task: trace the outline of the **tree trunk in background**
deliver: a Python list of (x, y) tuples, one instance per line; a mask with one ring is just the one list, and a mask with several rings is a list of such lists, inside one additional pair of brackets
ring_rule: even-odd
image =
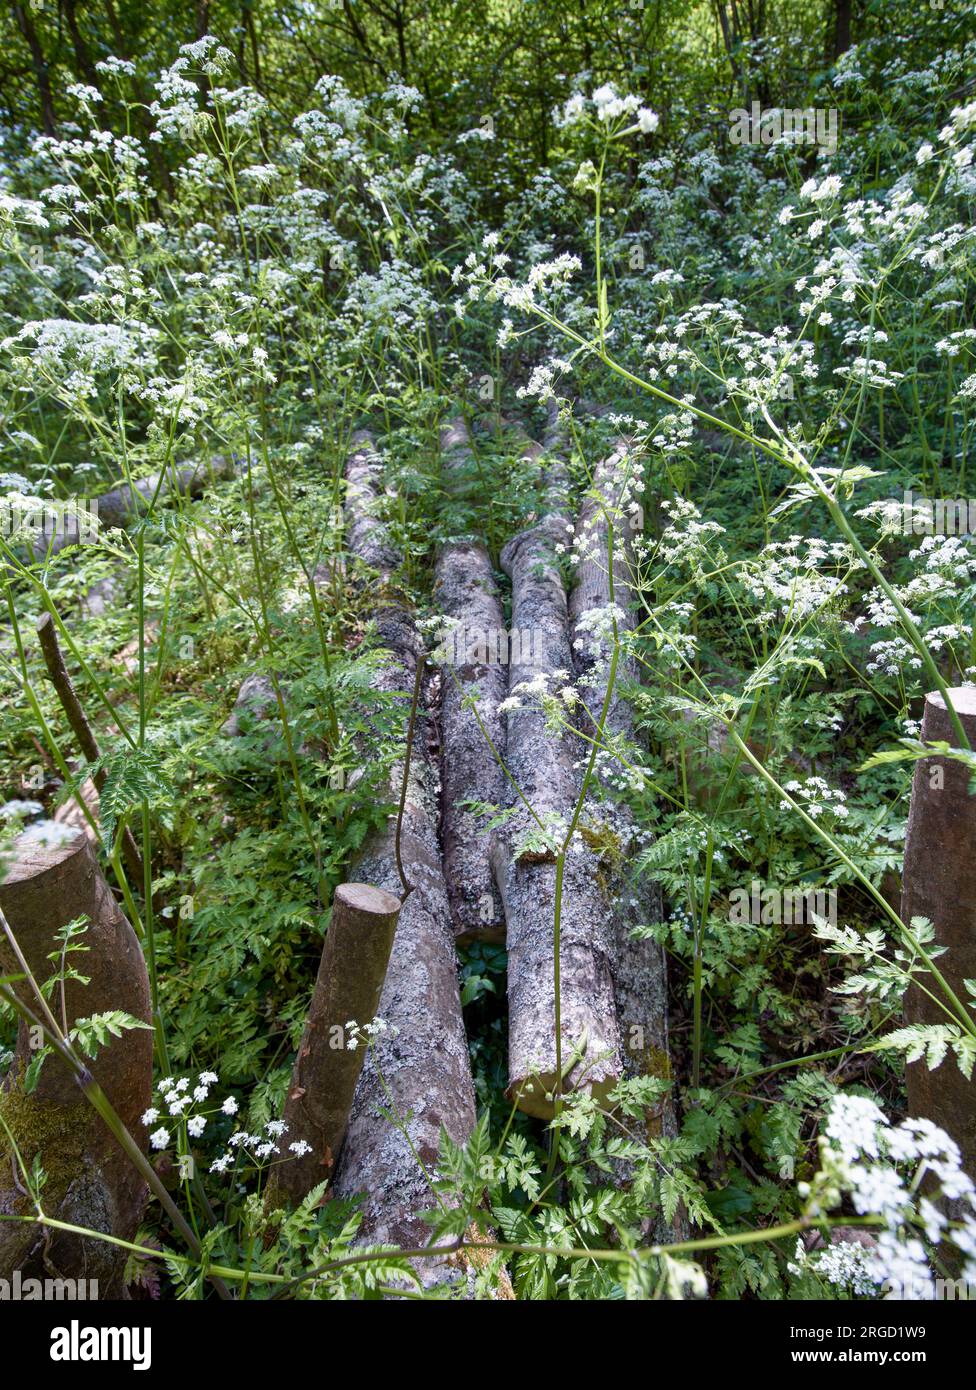
[[(44, 847), (21, 839), (14, 847), (16, 857), (0, 889), (0, 907), (39, 986), (60, 970), (47, 956), (59, 949), (56, 932), (82, 914), (90, 920), (82, 941), (87, 953), (67, 956), (67, 965), (90, 979), (87, 985), (71, 979), (53, 991), (48, 1003), (65, 1032), (80, 1018), (120, 1010), (148, 1023), (151, 1019), (149, 982), (144, 959), (132, 928), (117, 906), (86, 837), (73, 832), (65, 843)], [(79, 1089), (74, 1077), (56, 1055), (45, 1058), (36, 1090), (26, 1095), (21, 1084), (35, 1051), (30, 1029), (21, 1021), (15, 1055), (0, 1098), (0, 1109), (28, 1167), (37, 1156), (49, 1177), (42, 1196), (46, 1212), (54, 1218), (132, 1241), (145, 1209), (148, 1188)], [(8, 1278), (15, 1268), (25, 1277), (59, 1276), (97, 1280), (100, 1298), (121, 1297), (127, 1252), (105, 1242), (27, 1224), (0, 1222), (0, 1276)], [(126, 1127), (137, 1141), (147, 1136), (140, 1118), (150, 1104), (153, 1048), (151, 1030), (133, 1029), (110, 1041), (87, 1065)], [(32, 1211), (4, 1132), (0, 1131), (0, 1214)], [(18, 974), (19, 964), (4, 934), (0, 931), (0, 973)], [(19, 981), (12, 986), (19, 998), (37, 1014), (37, 1004), (28, 983)]]
[(15, 19), (29, 49), (38, 94), (39, 106), (44, 133), (50, 136), (57, 136), (57, 121), (55, 112), (48, 64), (38, 34), (31, 17), (31, 6), (15, 2), (12, 7)]
[(77, 0), (63, 0), (65, 18), (77, 64), (80, 71), (89, 85), (100, 91), (101, 86), (90, 50), (78, 23)]
[(852, 35), (852, 0), (835, 0), (833, 18), (832, 56), (834, 63), (851, 47)]
[(736, 54), (740, 36), (734, 31), (725, 5), (722, 0), (714, 0), (714, 6), (720, 29), (725, 50), (729, 60), (734, 82), (743, 105), (748, 104), (748, 91), (740, 61)]

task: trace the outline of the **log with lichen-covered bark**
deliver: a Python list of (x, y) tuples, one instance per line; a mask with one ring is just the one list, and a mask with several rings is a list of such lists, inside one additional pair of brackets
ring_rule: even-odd
[[(395, 814), (367, 843), (354, 866), (355, 877), (403, 899), (379, 1007), (384, 1026), (365, 1058), (334, 1180), (335, 1195), (364, 1197), (360, 1240), (412, 1249), (430, 1244), (430, 1229), (421, 1214), (437, 1206), (430, 1179), (436, 1173), (442, 1129), (458, 1144), (466, 1141), (475, 1123), (474, 1092), (458, 987), (454, 929), (438, 844), (439, 785), (427, 743), (428, 712), (421, 700), (408, 764), (400, 841)], [(382, 472), (369, 438), (359, 437), (347, 473), (347, 532), (350, 550), (362, 571), (378, 572), (384, 589), (398, 558), (377, 512)], [(382, 590), (373, 614), (379, 641), (387, 655), (374, 680), (375, 688), (398, 698), (406, 729), (418, 663), (423, 660), (423, 647), (408, 609)], [(454, 1255), (417, 1260), (418, 1273), (425, 1283), (451, 1282), (464, 1274)], [(403, 762), (390, 775), (390, 800), (400, 798)]]
[[(211, 483), (229, 478), (239, 471), (231, 459), (221, 457), (205, 462), (172, 463), (162, 470), (141, 479), (122, 482), (90, 501), (91, 517), (96, 518), (99, 527), (124, 529), (146, 514), (151, 506), (180, 497), (195, 498), (201, 496)], [(57, 553), (66, 546), (85, 538), (79, 516), (69, 511), (54, 529), (41, 529), (34, 539), (32, 546), (35, 557), (40, 558)]]
[(509, 1096), (526, 1112), (544, 1118), (553, 1115), (559, 1090), (584, 1089), (603, 1102), (621, 1075), (620, 1039), (614, 998), (612, 917), (598, 882), (598, 857), (577, 833), (560, 869), (557, 850), (570, 824), (580, 793), (581, 743), (570, 732), (550, 730), (532, 695), (520, 694), (520, 687), (569, 688), (573, 675), (565, 588), (555, 548), (566, 539), (568, 522), (562, 511), (549, 511), (538, 525), (517, 535), (505, 547), (500, 561), (512, 580), (512, 630), (518, 645), (509, 668), (509, 692), (518, 705), (507, 711), (506, 762), (511, 781), (508, 798), (511, 816), (493, 837), (492, 862), (505, 909), (509, 960)]
[[(635, 738), (631, 706), (624, 696), (625, 683), (638, 681), (637, 663), (626, 646), (637, 620), (633, 546), (642, 483), (640, 469), (622, 438), (596, 467), (591, 486), (580, 506), (576, 531), (577, 573), (569, 608), (581, 703), (580, 724), (601, 745), (596, 758), (603, 799), (591, 801), (588, 812), (595, 839), (613, 849), (604, 859), (602, 876), (612, 913), (614, 948), (614, 987), (625, 1077), (671, 1078), (666, 957), (662, 946), (636, 931), (663, 919), (663, 902), (659, 884), (625, 872), (637, 848), (635, 825), (619, 789), (630, 775), (616, 753), (626, 755)], [(645, 1116), (646, 1138), (674, 1137), (678, 1129), (673, 1095), (668, 1093)], [(681, 1214), (669, 1226), (660, 1215), (655, 1222), (654, 1237), (665, 1242), (686, 1235)], [(621, 1164), (618, 1179), (628, 1180), (629, 1166)], [(612, 668), (615, 625), (617, 660)]]
[[(504, 914), (489, 862), (490, 833), (467, 803), (500, 804), (504, 795), (504, 776), (498, 759), (504, 752), (504, 731), (499, 706), (507, 693), (508, 636), (488, 548), (473, 538), (447, 542), (439, 551), (435, 569), (434, 600), (445, 621), (440, 640), (441, 680), (441, 772), (443, 788), (442, 831), (445, 875), (459, 941), (505, 939)], [(465, 422), (458, 418), (442, 432), (443, 473), (446, 479), (471, 455)]]

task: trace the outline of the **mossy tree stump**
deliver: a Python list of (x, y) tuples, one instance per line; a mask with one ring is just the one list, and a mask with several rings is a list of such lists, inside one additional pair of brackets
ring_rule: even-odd
[[(86, 836), (82, 832), (47, 847), (23, 838), (14, 845), (15, 857), (0, 887), (0, 909), (37, 984), (59, 977), (47, 1003), (65, 1034), (81, 1019), (119, 1010), (147, 1023), (151, 1021), (149, 980), (141, 949), (130, 924), (118, 908)], [(146, 1206), (147, 1186), (81, 1091), (71, 1070), (55, 1055), (45, 1057), (35, 1089), (24, 1088), (28, 1069), (44, 1040), (39, 1030), (20, 1022), (15, 1055), (0, 1095), (0, 1113), (10, 1133), (0, 1125), (0, 1214), (27, 1216), (34, 1211), (21, 1167), (39, 1161), (47, 1177), (41, 1196), (44, 1213), (63, 1222), (127, 1240), (133, 1239)], [(10, 1278), (16, 1268), (23, 1276), (84, 1279), (97, 1281), (98, 1297), (121, 1297), (126, 1253), (108, 1242), (42, 1227), (38, 1222), (0, 1222), (0, 1277)], [(140, 1118), (151, 1102), (152, 1033), (147, 1029), (130, 1029), (101, 1048), (88, 1067), (127, 1129), (138, 1140), (145, 1134)], [(86, 951), (67, 955), (65, 965), (89, 982), (60, 976), (69, 973), (49, 957), (59, 951), (58, 931), (80, 916), (88, 919), (81, 941)], [(0, 931), (0, 974), (23, 973), (5, 933)], [(11, 986), (19, 999), (37, 1016), (39, 1004), (28, 980), (20, 979)]]

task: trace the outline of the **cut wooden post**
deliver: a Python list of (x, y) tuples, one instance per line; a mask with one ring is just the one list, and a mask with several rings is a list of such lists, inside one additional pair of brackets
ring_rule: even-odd
[[(48, 958), (60, 948), (55, 934), (70, 921), (86, 915), (85, 953), (67, 955), (65, 964), (90, 982), (69, 978), (51, 994), (48, 1005), (64, 1032), (80, 1018), (120, 1010), (147, 1023), (151, 1021), (149, 980), (143, 956), (130, 924), (118, 908), (86, 836), (76, 833), (46, 847), (25, 836), (14, 844), (15, 858), (0, 889), (0, 906), (29, 969), (40, 986), (59, 971), (59, 963)], [(29, 1169), (36, 1156), (49, 1178), (42, 1194), (46, 1213), (57, 1219), (131, 1241), (142, 1218), (148, 1193), (145, 1183), (79, 1089), (73, 1075), (55, 1054), (45, 1058), (36, 1090), (28, 1094), (23, 1088), (24, 1074), (42, 1041), (21, 1021), (15, 1055), (0, 1096), (0, 1110)], [(27, 1223), (0, 1222), (0, 1276), (9, 1278), (13, 1269), (42, 1278), (53, 1270), (64, 1277), (97, 1279), (99, 1297), (121, 1297), (127, 1252), (109, 1243)], [(150, 1105), (153, 1049), (151, 1029), (130, 1029), (101, 1049), (87, 1065), (129, 1132), (138, 1139), (147, 1135), (140, 1118)], [(7, 1133), (0, 1126), (0, 1214), (26, 1214), (32, 1210)], [(22, 973), (5, 934), (0, 930), (0, 973)], [(11, 985), (19, 999), (37, 1015), (38, 1004), (28, 982), (21, 980)]]
[[(43, 613), (37, 624), (37, 630), (47, 670), (80, 750), (89, 763), (95, 764), (100, 756), (99, 745), (79, 699), (65, 662), (58, 639), (56, 626), (50, 613)], [(138, 891), (142, 891), (144, 886), (144, 871), (142, 857), (131, 831), (125, 826), (122, 836), (121, 848), (126, 867)], [(99, 794), (103, 791), (107, 775), (101, 767), (93, 775), (92, 779)]]
[(304, 1141), (312, 1146), (312, 1152), (284, 1163), (275, 1168), (276, 1186), (295, 1204), (332, 1173), (346, 1129), (366, 1049), (366, 1037), (351, 1036), (348, 1024), (354, 1021), (361, 1029), (376, 1017), (401, 907), (397, 896), (364, 883), (345, 883), (336, 888), (329, 925), (305, 1029), (294, 1066), (283, 1118), (288, 1127), (287, 1142)]
[[(906, 840), (901, 916), (907, 925), (915, 915), (927, 918), (934, 925), (937, 944), (948, 949), (938, 960), (939, 969), (961, 1001), (968, 999), (965, 981), (976, 979), (976, 797), (969, 794), (970, 769), (954, 759), (934, 756), (919, 761), (915, 767)], [(907, 1066), (909, 1114), (929, 1119), (944, 1129), (960, 1146), (964, 1170), (976, 1180), (976, 1085), (961, 1073), (950, 1051), (939, 1067), (930, 1072), (924, 1059)], [(922, 741), (942, 741), (958, 747), (959, 741), (940, 693), (927, 694), (921, 732)], [(919, 987), (911, 986), (906, 994), (904, 1007), (906, 1023), (929, 1025), (950, 1022), (945, 1013)], [(948, 693), (972, 747), (976, 749), (976, 687), (960, 687)], [(927, 979), (923, 982), (937, 995), (939, 989)]]
[[(445, 875), (459, 941), (504, 941), (504, 913), (490, 865), (490, 833), (463, 803), (470, 800), (499, 805), (505, 796), (505, 777), (485, 734), (500, 756), (504, 754), (504, 727), (498, 707), (507, 694), (509, 642), (488, 549), (477, 541), (457, 541), (442, 546), (435, 566), (434, 599), (447, 621), (442, 639), (441, 712), (441, 772), (443, 788), (442, 833)], [(463, 419), (448, 424), (441, 436), (445, 476), (468, 453), (469, 441)], [(474, 701), (478, 718), (469, 703)]]

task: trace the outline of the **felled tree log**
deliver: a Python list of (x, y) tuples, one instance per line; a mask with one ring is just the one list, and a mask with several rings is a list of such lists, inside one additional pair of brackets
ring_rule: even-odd
[[(976, 979), (976, 797), (969, 794), (970, 769), (951, 758), (933, 756), (916, 762), (906, 840), (901, 917), (907, 925), (915, 915), (927, 918), (934, 926), (936, 943), (947, 949), (938, 961), (939, 969), (960, 1000), (967, 1000), (966, 980)], [(940, 1066), (930, 1072), (924, 1058), (907, 1066), (908, 1106), (910, 1115), (927, 1118), (944, 1129), (959, 1144), (964, 1170), (976, 1180), (976, 1092), (972, 1081), (963, 1075), (950, 1052)], [(941, 741), (959, 747), (959, 741), (941, 695), (935, 691), (926, 697), (921, 733), (922, 741)], [(950, 1023), (945, 1013), (919, 987), (912, 985), (905, 995), (904, 1011), (907, 1024), (928, 1025)], [(976, 748), (976, 688), (963, 686), (948, 693), (972, 747)], [(939, 988), (925, 977), (924, 982), (936, 995)]]
[[(489, 552), (481, 542), (460, 540), (442, 546), (435, 566), (434, 601), (447, 621), (441, 642), (444, 667), (441, 684), (441, 773), (443, 785), (442, 835), (445, 871), (458, 940), (505, 940), (504, 913), (489, 862), (490, 834), (476, 815), (461, 803), (471, 800), (498, 805), (504, 798), (505, 777), (485, 733), (498, 753), (504, 754), (504, 728), (498, 708), (507, 693), (508, 637)], [(469, 443), (463, 420), (455, 420), (442, 433), (445, 475), (468, 453)], [(468, 706), (473, 701), (478, 715)]]
[[(180, 465), (172, 465), (143, 479), (121, 483), (93, 500), (99, 526), (123, 529), (144, 515), (154, 498), (162, 502), (174, 496), (199, 497), (213, 481), (228, 478), (236, 471), (233, 461), (227, 457), (205, 462), (190, 462)], [(77, 518), (65, 517), (64, 525), (55, 533), (43, 532), (34, 539), (33, 548), (36, 558), (56, 554), (66, 546), (78, 542), (80, 531)]]
[[(367, 431), (356, 431), (351, 438), (352, 450), (345, 469), (347, 500), (345, 522), (349, 535), (349, 547), (361, 574), (368, 573), (370, 584), (384, 591), (399, 560), (395, 548), (390, 544), (386, 527), (378, 515), (382, 485), (382, 462)], [(281, 736), (281, 720), (274, 679), (267, 675), (256, 673), (246, 677), (238, 688), (230, 714), (220, 727), (221, 736), (235, 739), (246, 733), (263, 732), (257, 751), (275, 762), (287, 755), (287, 744)], [(341, 557), (333, 564), (319, 564), (311, 577), (318, 589), (336, 584), (337, 572), (344, 568)], [(279, 682), (283, 698), (287, 701), (290, 687)], [(303, 743), (298, 751), (308, 751)], [(308, 584), (309, 575), (302, 576)]]
[[(387, 1026), (365, 1058), (334, 1180), (334, 1191), (341, 1196), (366, 1195), (360, 1237), (365, 1242), (412, 1248), (429, 1244), (430, 1229), (420, 1215), (436, 1206), (428, 1177), (437, 1167), (442, 1127), (456, 1143), (465, 1142), (475, 1122), (474, 1094), (457, 979), (454, 931), (438, 842), (438, 786), (426, 739), (426, 712), (420, 709), (410, 758), (399, 855), (410, 890), (403, 903), (377, 1013)], [(347, 512), (350, 549), (359, 564), (388, 580), (397, 555), (374, 511), (382, 479), (368, 437), (360, 437), (348, 468)], [(392, 601), (374, 610), (377, 630), (390, 657), (374, 678), (376, 689), (400, 694), (405, 728), (417, 665), (424, 653), (409, 612)], [(356, 877), (401, 898), (404, 890), (397, 864), (395, 815), (385, 828), (370, 838), (355, 866)], [(446, 1257), (418, 1261), (418, 1271), (427, 1284), (453, 1279), (457, 1271)], [(399, 800), (403, 766), (390, 775), (390, 800)], [(399, 1116), (399, 1126), (382, 1116), (381, 1109)]]
[(368, 432), (359, 430), (352, 437), (353, 451), (348, 459), (345, 472), (346, 486), (345, 519), (348, 549), (359, 565), (374, 572), (385, 583), (399, 562), (399, 557), (389, 538), (387, 527), (378, 514), (383, 482), (382, 461)]
[[(606, 678), (612, 647), (612, 635), (609, 622), (610, 592), (609, 536), (612, 523), (614, 538), (613, 574), (615, 606), (619, 628), (626, 633), (634, 627), (634, 604), (631, 544), (634, 518), (630, 505), (637, 505), (635, 467), (628, 457), (626, 441), (620, 440), (595, 470), (592, 487), (580, 505), (576, 531), (576, 552), (579, 557), (569, 604), (569, 610), (574, 657), (580, 676), (581, 694), (594, 721), (599, 717), (607, 683)], [(607, 718), (606, 731), (631, 736), (632, 726), (628, 707), (621, 697), (621, 682), (636, 679), (635, 662), (622, 652)], [(605, 615), (603, 622), (596, 621), (599, 614)]]
[(401, 907), (399, 897), (366, 883), (346, 883), (337, 887), (313, 996), (294, 1067), (283, 1116), (290, 1141), (302, 1140), (311, 1145), (311, 1152), (275, 1168), (276, 1187), (296, 1205), (313, 1187), (331, 1176), (345, 1132), (365, 1052), (366, 1034), (351, 1034), (350, 1021), (364, 1029), (376, 1016)]
[[(81, 915), (88, 917), (84, 954), (68, 954), (65, 965), (90, 979), (88, 985), (71, 978), (55, 988), (48, 1005), (65, 1032), (79, 1019), (117, 1010), (149, 1023), (152, 1014), (146, 965), (131, 926), (117, 906), (86, 836), (76, 833), (46, 848), (24, 836), (15, 845), (15, 858), (0, 889), (0, 906), (29, 969), (40, 986), (60, 970), (48, 957), (59, 949), (57, 931)], [(71, 1072), (55, 1054), (44, 1059), (37, 1088), (29, 1094), (24, 1091), (24, 1075), (42, 1041), (21, 1021), (15, 1055), (0, 1095), (0, 1111), (28, 1168), (37, 1156), (48, 1177), (42, 1194), (46, 1213), (60, 1220), (126, 1240), (133, 1239), (146, 1206), (147, 1186), (80, 1090)], [(126, 1253), (109, 1243), (27, 1223), (0, 1222), (0, 1274), (8, 1278), (15, 1268), (32, 1277), (59, 1276), (97, 1281), (99, 1298), (121, 1297)], [(140, 1118), (151, 1102), (152, 1032), (134, 1028), (111, 1040), (87, 1066), (132, 1136), (146, 1134)], [(0, 1132), (0, 1214), (29, 1214), (32, 1210), (5, 1130)], [(19, 964), (5, 934), (0, 933), (0, 973), (19, 974)], [(19, 980), (11, 988), (36, 1015), (39, 1006), (28, 982)]]
[(570, 513), (572, 492), (569, 471), (566, 460), (569, 441), (569, 431), (566, 417), (560, 413), (559, 403), (553, 398), (547, 404), (546, 411), (547, 419), (543, 434), (541, 447), (530, 442), (530, 447), (544, 457), (544, 476), (547, 510), (557, 516), (568, 517)]
[[(553, 1116), (562, 1068), (561, 1090), (584, 1088), (603, 1101), (621, 1076), (620, 1044), (613, 988), (613, 944), (611, 915), (598, 883), (596, 856), (576, 835), (566, 858), (562, 890), (559, 957), (560, 1053), (556, 1043), (555, 923), (557, 894), (555, 854), (542, 844), (534, 818), (514, 792), (509, 795), (515, 814), (493, 838), (492, 863), (505, 908), (509, 962), (509, 1095), (524, 1111), (544, 1119)], [(543, 677), (554, 690), (571, 684), (573, 674), (564, 583), (556, 562), (555, 544), (566, 539), (566, 516), (550, 512), (539, 525), (514, 537), (502, 551), (501, 562), (513, 585), (512, 631), (518, 642), (518, 657), (509, 667), (510, 693), (524, 682)], [(562, 840), (579, 794), (580, 741), (564, 733), (546, 732), (544, 716), (531, 703), (507, 713), (506, 759), (509, 771), (536, 816)]]
[[(667, 964), (663, 946), (633, 936), (636, 927), (663, 920), (661, 886), (645, 878), (634, 880), (626, 871), (636, 844), (632, 816), (616, 795), (615, 784), (624, 772), (622, 764), (612, 757), (599, 760), (604, 778), (604, 802), (590, 804), (591, 826), (607, 817), (607, 833), (594, 836), (618, 850), (604, 859), (603, 876), (612, 915), (614, 946), (614, 988), (625, 1076), (670, 1079)], [(590, 713), (580, 718), (590, 735), (595, 737), (607, 695), (613, 639), (606, 616), (610, 607), (610, 535), (613, 527), (613, 587), (618, 633), (624, 644), (635, 623), (631, 504), (638, 494), (635, 467), (623, 439), (596, 468), (592, 488), (581, 504), (577, 527), (579, 563), (569, 606), (581, 697)], [(621, 693), (621, 681), (637, 681), (636, 662), (622, 647), (603, 727), (603, 743), (629, 745), (635, 738), (631, 708)], [(646, 1138), (675, 1137), (678, 1127), (673, 1097), (669, 1095), (646, 1116)], [(654, 1238), (663, 1241), (684, 1237), (682, 1220), (667, 1228), (662, 1217), (656, 1222)], [(631, 1174), (623, 1164), (617, 1178), (626, 1182)]]

